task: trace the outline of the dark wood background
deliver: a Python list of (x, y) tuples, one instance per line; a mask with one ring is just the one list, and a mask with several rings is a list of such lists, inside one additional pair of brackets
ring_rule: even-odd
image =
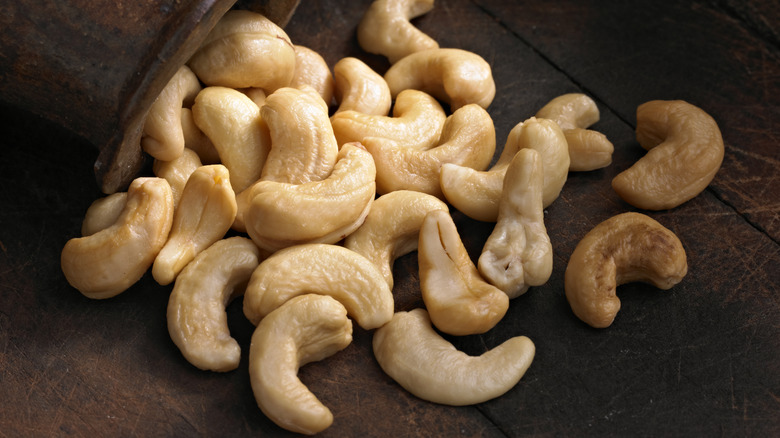
[[(422, 401), (404, 391), (381, 371), (371, 353), (371, 334), (356, 327), (353, 344), (333, 357), (300, 369), (301, 380), (334, 412), (335, 421), (325, 436), (780, 436), (780, 156), (780, 6), (771, 0), (639, 1), (596, 1), (510, 2), (498, 0), (438, 0), (433, 11), (413, 23), (447, 47), (463, 48), (480, 54), (493, 66), (498, 95), (489, 110), (496, 125), (499, 150), (510, 129), (560, 93), (583, 92), (596, 99), (602, 114), (596, 128), (615, 143), (614, 164), (599, 171), (570, 174), (560, 198), (546, 210), (546, 222), (556, 255), (551, 281), (512, 301), (507, 316), (485, 335), (450, 338), (460, 349), (476, 355), (516, 335), (528, 335), (538, 347), (535, 360), (521, 382), (502, 397), (476, 406), (450, 407)], [(165, 315), (169, 287), (158, 286), (149, 275), (125, 293), (106, 301), (90, 301), (68, 286), (58, 266), (63, 243), (78, 234), (85, 208), (100, 195), (91, 167), (98, 150), (67, 130), (5, 105), (0, 110), (0, 436), (287, 436), (256, 407), (249, 384), (246, 353), (253, 327), (242, 316), (239, 300), (229, 307), (231, 330), (245, 351), (239, 370), (223, 374), (199, 371), (184, 360), (168, 336)], [(610, 328), (596, 331), (573, 317), (563, 294), (563, 271), (576, 244), (594, 225), (615, 214), (636, 209), (618, 199), (609, 180), (643, 155), (634, 138), (636, 106), (652, 99), (685, 99), (710, 113), (720, 125), (727, 148), (722, 167), (707, 191), (677, 209), (647, 213), (678, 234), (687, 252), (690, 272), (680, 284), (666, 292), (639, 283), (619, 287), (623, 308)], [(331, 66), (343, 56), (358, 56), (381, 73), (389, 66), (384, 58), (364, 54), (355, 43), (355, 28), (369, 1), (303, 1), (286, 30), (294, 42), (318, 50)], [(421, 306), (414, 253), (395, 263), (397, 310)], [(467, 247), (476, 258), (492, 227), (453, 213)]]

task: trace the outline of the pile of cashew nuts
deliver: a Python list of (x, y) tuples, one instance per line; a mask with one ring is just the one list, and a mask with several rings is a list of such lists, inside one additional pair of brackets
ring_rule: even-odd
[[(242, 295), (244, 315), (256, 326), (249, 351), (251, 385), (261, 411), (280, 427), (310, 435), (331, 426), (333, 415), (296, 377), (300, 365), (327, 358), (351, 344), (353, 319), (362, 329), (373, 330), (373, 350), (380, 367), (401, 386), (422, 399), (449, 405), (470, 405), (498, 397), (513, 387), (530, 367), (536, 348), (528, 337), (516, 336), (477, 357), (459, 351), (438, 332), (455, 336), (484, 333), (503, 319), (511, 300), (549, 281), (553, 264), (552, 246), (544, 224), (544, 209), (558, 198), (569, 172), (599, 169), (611, 164), (613, 146), (603, 134), (587, 128), (600, 119), (595, 102), (581, 93), (559, 96), (512, 129), (496, 162), (490, 167), (496, 148), (495, 128), (487, 111), (496, 89), (489, 64), (476, 53), (441, 47), (409, 22), (432, 9), (433, 0), (376, 0), (364, 14), (356, 34), (363, 50), (388, 57), (392, 67), (382, 76), (355, 57), (342, 58), (331, 71), (319, 53), (293, 44), (282, 29), (261, 15), (239, 9), (228, 12), (185, 66), (170, 81), (147, 114), (142, 149), (154, 159), (153, 176), (138, 176), (126, 191), (95, 200), (86, 213), (81, 236), (65, 243), (60, 264), (69, 283), (87, 297), (104, 300), (127, 290), (149, 270), (160, 285), (173, 285), (166, 314), (170, 336), (188, 362), (201, 369), (222, 372), (237, 369), (242, 351), (228, 331), (226, 305)], [(585, 235), (572, 254), (565, 272), (565, 292), (574, 314), (592, 327), (609, 327), (620, 307), (616, 286), (639, 280), (667, 290), (687, 275), (686, 253), (677, 235), (643, 213), (626, 212), (604, 221)], [(723, 159), (723, 143), (716, 123), (700, 109), (683, 101), (651, 101), (637, 108), (637, 140), (649, 153), (612, 180), (614, 189), (630, 205), (647, 210), (672, 209), (700, 193), (713, 178)], [(395, 313), (393, 293), (393, 262), (411, 251), (418, 251), (420, 290), (425, 308)], [(450, 213), (451, 207), (476, 220), (496, 223), (475, 265), (469, 257)]]

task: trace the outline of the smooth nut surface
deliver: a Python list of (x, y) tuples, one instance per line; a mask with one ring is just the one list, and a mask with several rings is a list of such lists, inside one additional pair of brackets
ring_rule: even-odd
[(374, 0), (362, 17), (357, 29), (357, 37), (359, 45), (365, 50), (370, 53), (386, 56), (391, 64), (411, 53), (421, 50), (439, 48), (438, 42), (411, 24), (410, 20), (426, 13), (433, 9), (434, 0)]
[(195, 170), (203, 165), (197, 153), (190, 149), (185, 147), (180, 156), (174, 160), (168, 161), (154, 160), (152, 169), (155, 176), (166, 179), (171, 187), (174, 201), (174, 208), (177, 207), (185, 186), (190, 176)]
[(332, 102), (334, 93), (334, 79), (329, 67), (323, 57), (314, 50), (304, 46), (299, 45), (295, 45), (296, 63), (294, 74), (289, 86), (295, 88), (305, 85), (310, 86), (318, 92), (324, 101), (328, 106)]
[(110, 226), (115, 223), (124, 209), (127, 201), (127, 192), (117, 192), (100, 198), (96, 200), (89, 206), (82, 222), (81, 232), (82, 236), (89, 236)]
[(392, 103), (392, 99), (389, 88), (384, 78), (361, 60), (354, 57), (346, 57), (339, 60), (334, 66), (333, 75), (335, 85), (334, 94), (339, 105), (335, 112), (351, 110), (360, 113), (372, 115), (388, 116)]

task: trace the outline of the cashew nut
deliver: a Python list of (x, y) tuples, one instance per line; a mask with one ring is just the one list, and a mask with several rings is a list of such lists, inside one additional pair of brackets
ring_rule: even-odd
[(415, 191), (399, 190), (380, 196), (374, 201), (368, 214), (363, 224), (345, 239), (344, 246), (364, 256), (373, 262), (379, 268), (391, 291), (394, 284), (392, 268), (396, 259), (418, 249), (419, 231), (426, 214), (434, 210), (449, 211), (449, 207), (441, 200), (431, 195)]
[(478, 270), (491, 283), (506, 293), (511, 300), (526, 292), (530, 286), (538, 286), (546, 283), (552, 273), (553, 261), (553, 250), (544, 222), (544, 215), (542, 199), (543, 169), (540, 154), (534, 149), (524, 148), (517, 153), (508, 167), (504, 180), (497, 221), (493, 231), (486, 241), (478, 261)]
[(506, 294), (483, 279), (472, 262), (448, 211), (434, 210), (426, 215), (419, 233), (418, 262), (422, 297), (434, 326), (443, 332), (453, 335), (464, 335), (484, 333), (494, 327), (503, 317), (508, 309), (509, 300)]
[(126, 290), (140, 279), (152, 264), (157, 254), (165, 243), (171, 228), (174, 209), (170, 185), (162, 178), (139, 177), (132, 181), (128, 189), (125, 207), (114, 224), (90, 236), (70, 239), (65, 245), (61, 254), (61, 269), (69, 284), (89, 298), (99, 299), (110, 298)]
[(424, 92), (416, 90), (406, 90), (397, 95), (392, 117), (369, 114), (348, 110), (335, 113), (331, 118), (332, 127), (339, 145), (351, 142), (361, 142), (368, 137), (377, 137), (395, 140), (407, 147), (418, 149), (426, 149), (435, 145), (439, 140), (443, 126), (447, 116), (441, 105), (434, 97)]
[(611, 164), (614, 147), (604, 134), (593, 130), (585, 129), (599, 121), (600, 115), (596, 103), (587, 95), (579, 93), (569, 93), (557, 97), (552, 100), (536, 113), (536, 117), (554, 120), (561, 127), (567, 140), (570, 159), (569, 171), (589, 171), (605, 167)]
[(641, 146), (647, 150), (647, 154), (612, 180), (612, 187), (623, 200), (636, 207), (649, 210), (661, 210), (674, 208), (695, 197), (707, 187), (721, 166), (724, 155), (724, 145), (720, 130), (714, 119), (702, 109), (684, 101), (663, 101), (657, 100), (644, 103), (637, 108), (637, 120), (636, 137)]
[(409, 392), (422, 399), (437, 403), (456, 406), (477, 404), (501, 396), (517, 384), (532, 363), (535, 352), (535, 344), (526, 336), (516, 336), (478, 356), (471, 356), (457, 349), (433, 329), (427, 311), (418, 308), (407, 312), (397, 312), (391, 321), (376, 331), (373, 338), (373, 351), (380, 366), (387, 374)]
[(127, 192), (116, 192), (110, 195), (102, 197), (94, 201), (88, 208), (83, 221), (81, 231), (82, 236), (89, 236), (110, 226), (115, 223), (124, 209), (127, 201)]
[(347, 347), (352, 342), (352, 325), (346, 314), (344, 306), (329, 296), (307, 294), (290, 300), (270, 314), (259, 323), (252, 336), (249, 354), (249, 370), (251, 386), (257, 403), (262, 412), (277, 425), (293, 432), (312, 435), (322, 431), (333, 423), (333, 414), (297, 377), (298, 369), (308, 363), (322, 360)]
[(331, 296), (344, 305), (350, 315), (360, 327), (368, 330), (380, 327), (391, 319), (394, 308), (394, 301), (392, 293), (377, 267), (369, 260), (357, 253), (338, 245), (320, 244), (303, 244), (278, 251), (263, 261), (253, 273), (245, 292), (243, 307), (245, 315), (254, 325), (294, 296), (311, 293)]
[(653, 219), (641, 213), (628, 212), (614, 216), (600, 223), (585, 235), (572, 253), (565, 272), (565, 291), (568, 302), (577, 317), (593, 327), (602, 328), (610, 326), (620, 308), (620, 300), (616, 294), (617, 286), (631, 282), (646, 282), (664, 290), (669, 289), (681, 281), (687, 273), (687, 261), (685, 251), (680, 241), (674, 233)]
[(362, 61), (353, 57), (346, 57), (339, 60), (334, 67), (333, 76), (335, 85), (334, 90), (336, 99), (339, 104), (336, 112), (351, 110), (361, 113), (372, 115), (388, 116), (392, 103), (392, 99), (389, 88), (383, 77)]
[(245, 10), (230, 10), (223, 16), (209, 33), (199, 49), (193, 54), (188, 63), (193, 72), (208, 86), (221, 86), (233, 88), (258, 87), (270, 93), (279, 88), (289, 85), (293, 78), (296, 63), (295, 50), (287, 34), (273, 22), (260, 14)]
[(176, 209), (168, 239), (154, 261), (152, 272), (153, 278), (161, 285), (170, 284), (187, 264), (199, 253), (224, 237), (235, 219), (236, 209), (235, 193), (230, 185), (228, 170), (221, 164), (201, 166), (193, 172), (185, 185), (179, 205)]
[(221, 160), (217, 151), (210, 139), (205, 135), (195, 123), (191, 108), (181, 108), (181, 124), (185, 142), (185, 148), (195, 152), (202, 164), (219, 164)]
[(295, 88), (305, 85), (311, 86), (319, 93), (325, 103), (328, 105), (332, 102), (334, 90), (334, 79), (329, 67), (323, 57), (315, 51), (307, 47), (299, 45), (295, 45), (296, 63), (294, 74), (289, 86)]
[(221, 372), (229, 371), (237, 368), (240, 361), (240, 345), (230, 334), (225, 307), (236, 297), (243, 293), (244, 287), (260, 260), (260, 251), (249, 239), (237, 236), (218, 241), (200, 253), (185, 267), (177, 278), (169, 298), (167, 309), (167, 326), (171, 338), (188, 362), (200, 369)]
[(155, 176), (166, 179), (171, 187), (174, 203), (174, 208), (177, 209), (184, 188), (191, 174), (198, 168), (202, 166), (199, 156), (193, 150), (185, 147), (182, 152), (182, 155), (173, 160), (169, 161), (154, 160), (152, 169)]
[(490, 65), (478, 54), (461, 49), (448, 48), (420, 50), (399, 60), (388, 69), (384, 76), (394, 98), (404, 89), (414, 89), (424, 91), (449, 104), (452, 112), (465, 105), (475, 103), (486, 109), (492, 102), (496, 89)]
[(440, 180), (440, 169), (445, 162), (484, 171), (489, 165), (495, 151), (495, 129), (492, 119), (485, 109), (475, 104), (469, 104), (458, 109), (446, 119), (437, 146), (423, 150), (408, 147), (392, 139), (369, 137), (363, 139), (363, 143), (376, 162), (376, 180), (377, 192), (381, 194), (403, 189), (419, 191), (443, 198)]
[(359, 45), (366, 51), (370, 53), (386, 56), (391, 64), (411, 53), (421, 50), (439, 48), (438, 42), (411, 24), (410, 20), (427, 13), (434, 8), (434, 0), (374, 0), (370, 6), (363, 15), (357, 29), (357, 37)]

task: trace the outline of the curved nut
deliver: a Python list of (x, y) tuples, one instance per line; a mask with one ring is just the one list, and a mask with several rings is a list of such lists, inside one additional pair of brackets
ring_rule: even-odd
[(89, 298), (100, 299), (113, 297), (124, 291), (134, 284), (143, 276), (166, 241), (171, 227), (174, 209), (170, 185), (163, 178), (151, 178), (141, 177), (132, 181), (128, 189), (127, 201), (121, 214), (114, 224), (90, 236), (70, 239), (65, 245), (61, 254), (61, 268), (69, 284)]
[(620, 307), (620, 301), (616, 294), (616, 288), (621, 284), (638, 281), (649, 283), (661, 289), (666, 290), (679, 283), (687, 273), (687, 262), (684, 248), (675, 234), (650, 217), (639, 213), (630, 212), (614, 216), (600, 223), (585, 235), (572, 253), (565, 272), (565, 291), (568, 302), (576, 316), (593, 327), (602, 328), (611, 325)]
[(210, 32), (202, 44), (189, 60), (188, 64), (195, 74), (208, 86), (221, 86), (233, 88), (258, 87), (270, 93), (279, 88), (289, 85), (293, 77), (296, 63), (294, 47), (284, 30), (263, 15), (245, 10), (229, 10), (218, 22)]
[(420, 285), (423, 300), (434, 325), (443, 332), (453, 335), (464, 335), (484, 333), (494, 327), (503, 317), (508, 309), (509, 301), (507, 294), (483, 280), (462, 242), (455, 225), (448, 211), (431, 211), (425, 218), (419, 233), (419, 243), (418, 254)]
[(202, 164), (220, 164), (220, 158), (216, 149), (211, 141), (200, 129), (195, 123), (191, 108), (181, 108), (181, 122), (185, 143), (185, 149), (188, 149), (196, 153), (199, 159)]
[(201, 89), (198, 79), (188, 66), (182, 66), (169, 81), (151, 106), (145, 120), (141, 140), (142, 149), (154, 158), (165, 161), (170, 161), (180, 156), (185, 146), (185, 140), (182, 128), (181, 113), (182, 107), (191, 105), (192, 101)]
[(417, 249), (420, 228), (427, 213), (434, 210), (449, 211), (449, 207), (441, 200), (431, 195), (415, 191), (399, 190), (380, 196), (374, 201), (368, 214), (363, 224), (345, 239), (344, 246), (364, 256), (370, 260), (378, 267), (390, 289), (393, 290), (393, 264), (396, 259)]
[(334, 93), (334, 79), (329, 67), (323, 57), (314, 50), (304, 46), (299, 45), (295, 45), (296, 63), (294, 75), (288, 87), (297, 88), (304, 85), (312, 86), (319, 94), (327, 106), (332, 102)]
[(181, 156), (173, 160), (169, 161), (154, 160), (152, 169), (155, 176), (166, 179), (171, 187), (174, 203), (174, 208), (177, 208), (184, 188), (191, 174), (197, 169), (203, 165), (198, 155), (192, 150), (188, 148), (184, 148)]
[(197, 125), (209, 138), (218, 152), (221, 164), (229, 170), (232, 188), (238, 193), (259, 179), (271, 146), (271, 140), (268, 128), (262, 120), (259, 108), (244, 94), (231, 88), (221, 87), (207, 87), (199, 93), (192, 108), (194, 119)]
[(611, 164), (614, 147), (604, 134), (593, 130), (585, 129), (599, 121), (600, 115), (596, 103), (587, 95), (579, 93), (569, 93), (557, 97), (552, 100), (536, 113), (536, 117), (553, 120), (561, 127), (567, 140), (570, 162), (569, 171), (589, 171), (605, 167)]
[(439, 140), (447, 116), (443, 108), (435, 98), (424, 92), (416, 90), (405, 90), (398, 95), (395, 104), (392, 117), (368, 114), (350, 110), (335, 113), (331, 118), (331, 123), (339, 146), (351, 142), (361, 142), (368, 137), (377, 137), (395, 140), (407, 147), (418, 149), (426, 149), (435, 145)]
[(347, 347), (352, 342), (352, 325), (343, 306), (335, 300), (327, 296), (309, 294), (293, 298), (262, 320), (253, 333), (249, 353), (249, 370), (251, 386), (257, 403), (262, 412), (277, 425), (293, 432), (312, 435), (322, 431), (333, 423), (333, 415), (300, 380), (297, 375), (299, 367), (311, 362), (322, 360)]
[(389, 88), (384, 78), (359, 59), (352, 57), (346, 57), (341, 59), (335, 64), (333, 74), (335, 87), (333, 92), (339, 105), (335, 113), (350, 110), (365, 114), (384, 116), (388, 116), (392, 103), (392, 99)]
[(376, 171), (373, 159), (358, 143), (350, 143), (343, 146), (332, 173), (327, 179), (301, 184), (291, 184), (272, 181), (261, 181), (252, 186), (249, 194), (250, 202), (244, 213), (244, 224), (251, 238), (262, 248), (273, 251), (299, 243), (337, 243), (360, 226), (369, 212), (376, 193), (375, 175)]
[(480, 56), (475, 53), (464, 50), (451, 48), (439, 48), (415, 52), (399, 60), (388, 69), (384, 76), (394, 98), (404, 89), (414, 89), (424, 91), (449, 104), (452, 112), (465, 105), (475, 103), (486, 109), (492, 102), (496, 89), (490, 65)]
[(386, 56), (391, 64), (408, 55), (421, 50), (439, 48), (438, 43), (432, 38), (412, 25), (410, 20), (427, 13), (434, 8), (434, 0), (374, 0), (363, 15), (358, 25), (357, 32), (358, 42), (362, 49), (370, 53)]
[(261, 110), (262, 117), (269, 129), (272, 145), (260, 179), (295, 184), (299, 184), (325, 179), (332, 171), (337, 158), (338, 147), (329, 118), (327, 105), (313, 88), (304, 86), (300, 89), (296, 88), (283, 88), (268, 96)]
[(542, 199), (543, 169), (540, 155), (536, 150), (525, 148), (517, 153), (507, 169), (504, 181), (497, 220), (495, 227), (485, 244), (478, 260), (478, 268), (483, 277), (507, 294), (510, 300), (526, 292), (530, 286), (538, 286), (546, 283), (552, 273), (553, 261), (553, 250), (544, 222), (544, 215)]
[(526, 336), (517, 336), (478, 356), (470, 356), (456, 348), (434, 330), (426, 311), (419, 308), (408, 312), (397, 312), (390, 322), (376, 331), (373, 338), (373, 352), (382, 369), (393, 379), (408, 391), (421, 399), (447, 405), (459, 406), (476, 404), (501, 396), (517, 384), (532, 363), (535, 352), (535, 344)]
[(377, 267), (364, 257), (341, 246), (325, 244), (305, 244), (283, 249), (273, 254), (261, 263), (251, 277), (245, 293), (243, 308), (245, 316), (254, 324), (258, 324), (264, 317), (293, 297), (310, 293), (331, 296), (344, 305), (350, 315), (360, 327), (369, 330), (382, 326), (392, 318), (394, 303), (393, 296)]
[(247, 238), (237, 236), (218, 241), (200, 253), (185, 267), (177, 278), (167, 304), (167, 326), (171, 338), (188, 362), (200, 369), (221, 372), (229, 371), (237, 368), (240, 361), (240, 347), (237, 341), (231, 337), (225, 308), (231, 300), (243, 293), (243, 288), (260, 260), (260, 253), (257, 247)]
[(174, 214), (171, 230), (167, 241), (155, 259), (152, 269), (153, 278), (161, 285), (170, 284), (187, 264), (199, 253), (224, 237), (235, 219), (236, 207), (235, 195), (230, 185), (228, 170), (221, 164), (200, 167), (193, 172), (185, 185), (180, 203)]
[(127, 192), (116, 192), (110, 195), (105, 196), (94, 201), (89, 207), (82, 222), (81, 232), (82, 236), (89, 236), (109, 227), (116, 222), (124, 209), (127, 201)]
[(636, 137), (641, 146), (648, 150), (647, 154), (612, 180), (612, 187), (623, 200), (636, 207), (649, 210), (671, 209), (695, 197), (707, 187), (721, 166), (724, 155), (724, 145), (720, 130), (713, 118), (701, 109), (684, 101), (656, 101), (645, 102), (637, 108)]
[(426, 150), (411, 148), (390, 139), (374, 137), (363, 138), (363, 143), (376, 162), (377, 175), (376, 180), (377, 192), (381, 194), (403, 189), (419, 191), (443, 198), (440, 180), (440, 169), (445, 162), (484, 171), (489, 165), (495, 152), (495, 129), (492, 119), (485, 109), (475, 104), (469, 104), (458, 109), (445, 120), (438, 145)]

